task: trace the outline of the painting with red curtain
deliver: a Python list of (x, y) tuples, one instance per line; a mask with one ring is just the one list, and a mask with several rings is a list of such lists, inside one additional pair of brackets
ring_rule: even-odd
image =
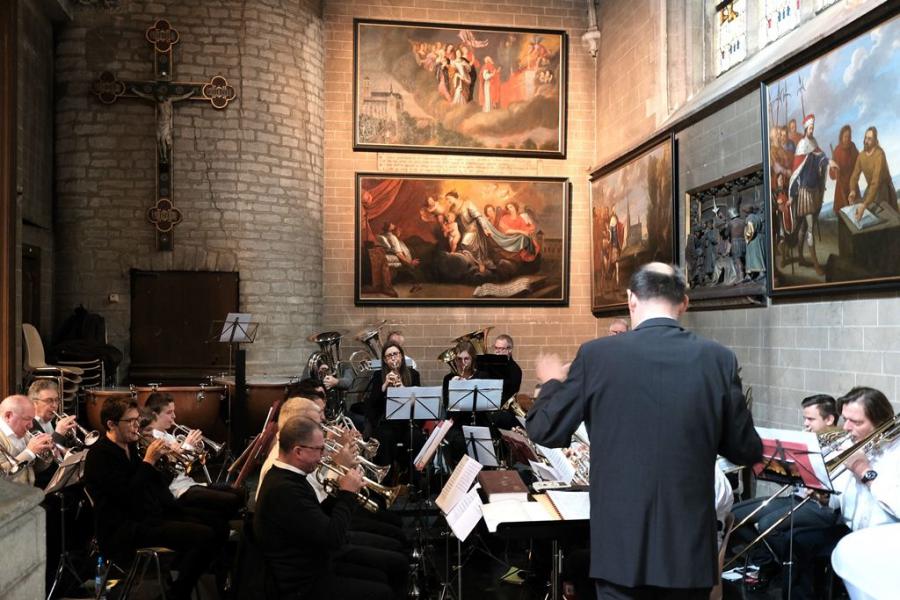
[(359, 173), (356, 182), (356, 303), (361, 304), (468, 304), (565, 305), (568, 301), (568, 269), (570, 200), (568, 180), (560, 178), (544, 178), (435, 176)]
[(355, 150), (445, 152), (564, 158), (566, 150), (565, 111), (566, 105), (567, 39), (564, 31), (408, 23), (357, 19), (355, 23), (354, 144)]

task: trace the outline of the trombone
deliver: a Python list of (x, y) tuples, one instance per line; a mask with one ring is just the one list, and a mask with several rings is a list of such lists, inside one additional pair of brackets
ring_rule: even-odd
[[(381, 483), (387, 475), (390, 469), (390, 465), (382, 466), (376, 464), (367, 459), (362, 456), (358, 456), (357, 460), (359, 464), (366, 472), (371, 474), (374, 478), (376, 482)], [(337, 453), (341, 451), (344, 446), (335, 440), (325, 439), (326, 451), (330, 453)]]
[[(213, 457), (219, 456), (224, 448), (225, 443), (217, 443), (209, 438), (201, 435), (201, 439), (197, 444), (195, 448), (198, 454), (202, 454), (207, 455), (207, 449), (211, 451)], [(185, 426), (177, 423), (173, 425), (176, 433), (176, 439), (182, 446), (187, 436), (192, 430)]]
[[(378, 494), (384, 498), (386, 507), (390, 507), (398, 496), (401, 486), (387, 487), (363, 476), (363, 488), (356, 494), (358, 502), (367, 510), (374, 513), (380, 508), (370, 497), (370, 493)], [(331, 474), (341, 477), (349, 472), (348, 468), (333, 462), (330, 458), (325, 458), (320, 462), (316, 472), (316, 479), (329, 495), (335, 496), (339, 490), (334, 480), (327, 476)]]
[[(900, 413), (882, 423), (869, 434), (826, 461), (825, 465), (829, 478), (833, 480), (842, 475), (848, 468), (845, 463), (852, 455), (861, 450), (868, 457), (879, 451), (882, 445), (891, 443), (900, 437)], [(723, 565), (723, 571), (763, 540), (782, 523), (807, 502), (818, 495), (811, 493), (794, 506)], [(831, 452), (835, 452), (849, 437), (849, 432), (827, 432), (823, 446)], [(733, 529), (743, 525), (773, 499), (789, 488), (791, 484), (786, 484), (737, 525)]]
[[(94, 430), (89, 432), (76, 421), (73, 421), (77, 430), (83, 438), (83, 440), (79, 439), (74, 430), (67, 431), (67, 436), (72, 438), (81, 445), (88, 448), (98, 441), (100, 435), (98, 431)], [(59, 420), (70, 417), (65, 413), (58, 413), (52, 410), (52, 414)]]

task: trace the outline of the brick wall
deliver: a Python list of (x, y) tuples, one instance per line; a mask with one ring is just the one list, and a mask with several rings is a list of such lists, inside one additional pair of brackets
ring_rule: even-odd
[[(506, 332), (515, 338), (515, 356), (524, 369), (523, 391), (534, 387), (533, 360), (541, 349), (572, 357), (579, 344), (596, 336), (597, 322), (590, 314), (589, 192), (586, 172), (594, 158), (593, 132), (594, 116), (594, 63), (579, 41), (588, 21), (583, 0), (548, 2), (540, 0), (515, 0), (498, 7), (468, 2), (420, 3), (412, 0), (396, 0), (387, 5), (369, 2), (325, 2), (326, 57), (325, 182), (324, 310), (323, 325), (330, 327), (344, 327), (354, 332), (368, 322), (385, 319), (404, 331), (408, 353), (418, 361), (425, 385), (438, 382), (447, 369), (435, 359), (458, 336), (482, 326), (493, 325), (492, 335)], [(568, 177), (572, 183), (571, 274), (569, 308), (355, 308), (353, 303), (354, 199), (354, 173), (358, 171), (490, 175), (531, 175)], [(480, 157), (474, 160), (456, 161), (447, 156), (352, 152), (352, 21), (354, 17), (418, 21), (564, 29), (569, 33), (568, 147), (567, 160), (553, 160)]]
[[(67, 316), (79, 303), (105, 316), (110, 344), (128, 352), (130, 315), (129, 270), (133, 268), (161, 270), (219, 270), (240, 272), (240, 307), (261, 321), (260, 335), (247, 354), (250, 373), (295, 373), (309, 350), (303, 338), (321, 319), (322, 284), (323, 72), (323, 32), (320, 3), (314, 0), (205, 0), (201, 2), (123, 0), (116, 9), (77, 8), (74, 21), (59, 31), (57, 49), (56, 173), (58, 250), (56, 304), (57, 319)], [(155, 199), (155, 123), (153, 107), (142, 101), (127, 98), (105, 107), (90, 94), (90, 85), (104, 69), (113, 71), (122, 79), (152, 78), (151, 50), (143, 31), (164, 15), (182, 36), (175, 52), (175, 75), (178, 80), (205, 81), (220, 73), (236, 86), (238, 99), (222, 112), (198, 102), (180, 104), (174, 112), (175, 203), (184, 212), (184, 222), (176, 228), (174, 253), (156, 252), (154, 233), (144, 214)], [(118, 293), (122, 302), (109, 305), (108, 294)]]

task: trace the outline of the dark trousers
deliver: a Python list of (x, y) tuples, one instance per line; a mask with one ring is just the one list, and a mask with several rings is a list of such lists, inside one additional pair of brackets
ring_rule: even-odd
[(224, 521), (235, 519), (244, 504), (244, 495), (242, 490), (236, 490), (229, 488), (217, 488), (197, 485), (190, 488), (179, 497), (176, 502), (182, 508), (203, 510), (215, 514)]
[[(782, 572), (783, 581), (782, 586), (782, 598), (796, 600), (811, 600), (822, 597), (815, 591), (816, 579), (822, 579), (816, 571), (816, 561), (821, 558), (827, 560), (839, 540), (850, 531), (843, 523), (834, 526), (795, 530), (793, 540), (793, 561), (791, 569), (784, 568)], [(788, 550), (786, 546), (782, 550), (783, 555), (787, 555)]]
[(604, 580), (596, 579), (595, 587), (598, 600), (708, 600), (712, 588), (664, 588), (652, 586), (627, 587), (611, 583)]
[[(382, 544), (392, 545), (397, 544), (396, 540), (362, 532), (351, 532), (350, 543), (341, 548), (335, 555), (336, 572), (345, 574), (351, 577), (382, 582), (386, 581), (395, 596), (399, 598), (405, 597), (408, 580), (409, 566), (406, 555), (398, 551), (386, 549)], [(379, 573), (377, 577), (373, 579), (372, 572)]]
[(172, 596), (177, 599), (189, 597), (198, 580), (213, 559), (217, 544), (216, 534), (212, 528), (207, 525), (192, 521), (190, 517), (184, 517), (185, 520), (156, 520), (145, 522), (146, 527), (139, 528), (133, 541), (135, 548), (164, 546), (179, 553), (175, 564), (180, 576), (172, 588)]

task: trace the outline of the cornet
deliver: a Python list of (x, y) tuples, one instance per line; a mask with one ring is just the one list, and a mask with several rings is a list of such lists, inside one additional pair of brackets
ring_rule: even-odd
[[(357, 430), (351, 419), (342, 415), (340, 415), (332, 421), (321, 424), (323, 431), (336, 437), (341, 437), (346, 431), (351, 430), (355, 431)], [(380, 446), (379, 440), (375, 438), (371, 438), (367, 441), (360, 438), (355, 441), (360, 453), (367, 458), (370, 459), (376, 455)], [(349, 425), (346, 424), (349, 420)]]
[[(37, 454), (37, 458), (45, 462), (54, 461), (58, 463), (63, 462), (57, 451), (57, 447), (63, 450), (68, 450), (61, 447), (54, 443), (53, 447), (50, 448), (43, 451), (39, 454)], [(45, 432), (35, 433), (34, 431), (28, 430), (25, 434), (25, 438), (29, 441), (39, 435)]]
[(27, 466), (27, 461), (18, 461), (17, 458), (0, 446), (0, 458), (4, 459), (10, 466), (10, 468), (6, 470), (2, 470), (2, 474), (6, 478), (12, 477)]
[[(372, 475), (377, 482), (381, 483), (387, 475), (390, 469), (390, 465), (381, 466), (374, 463), (359, 455), (357, 458), (359, 465), (363, 467), (364, 471)], [(334, 440), (325, 440), (326, 451), (330, 453), (338, 453), (343, 449), (343, 445)]]
[[(179, 452), (175, 452), (167, 444), (164, 448), (161, 456), (163, 468), (177, 475), (180, 471), (189, 474), (195, 462), (205, 462), (205, 454), (198, 454), (194, 451), (183, 449)], [(140, 434), (137, 443), (139, 451), (144, 454), (150, 445), (157, 438), (144, 434)]]
[[(377, 504), (368, 497), (368, 493), (376, 493), (384, 498), (386, 507), (390, 507), (398, 496), (401, 486), (389, 487), (380, 484), (363, 476), (364, 486), (357, 495), (359, 503), (372, 513), (378, 510)], [(323, 486), (329, 495), (336, 495), (338, 490), (333, 480), (328, 478), (329, 472), (341, 477), (349, 471), (347, 468), (332, 462), (328, 457), (321, 461), (316, 473), (316, 478)]]
[[(225, 445), (224, 443), (217, 443), (210, 439), (202, 435), (200, 440), (196, 446), (196, 450), (200, 453), (207, 454), (206, 449), (210, 450), (213, 457), (218, 456), (222, 451)], [(174, 430), (176, 433), (176, 440), (181, 444), (183, 444), (186, 437), (192, 430), (184, 425), (174, 424)]]
[[(68, 431), (66, 435), (73, 438), (81, 445), (88, 448), (98, 441), (100, 435), (98, 431), (94, 430), (89, 432), (82, 426), (75, 421), (73, 421), (77, 430), (83, 438), (83, 440), (79, 439), (74, 430)], [(52, 411), (52, 414), (58, 419), (68, 418), (69, 415)]]

